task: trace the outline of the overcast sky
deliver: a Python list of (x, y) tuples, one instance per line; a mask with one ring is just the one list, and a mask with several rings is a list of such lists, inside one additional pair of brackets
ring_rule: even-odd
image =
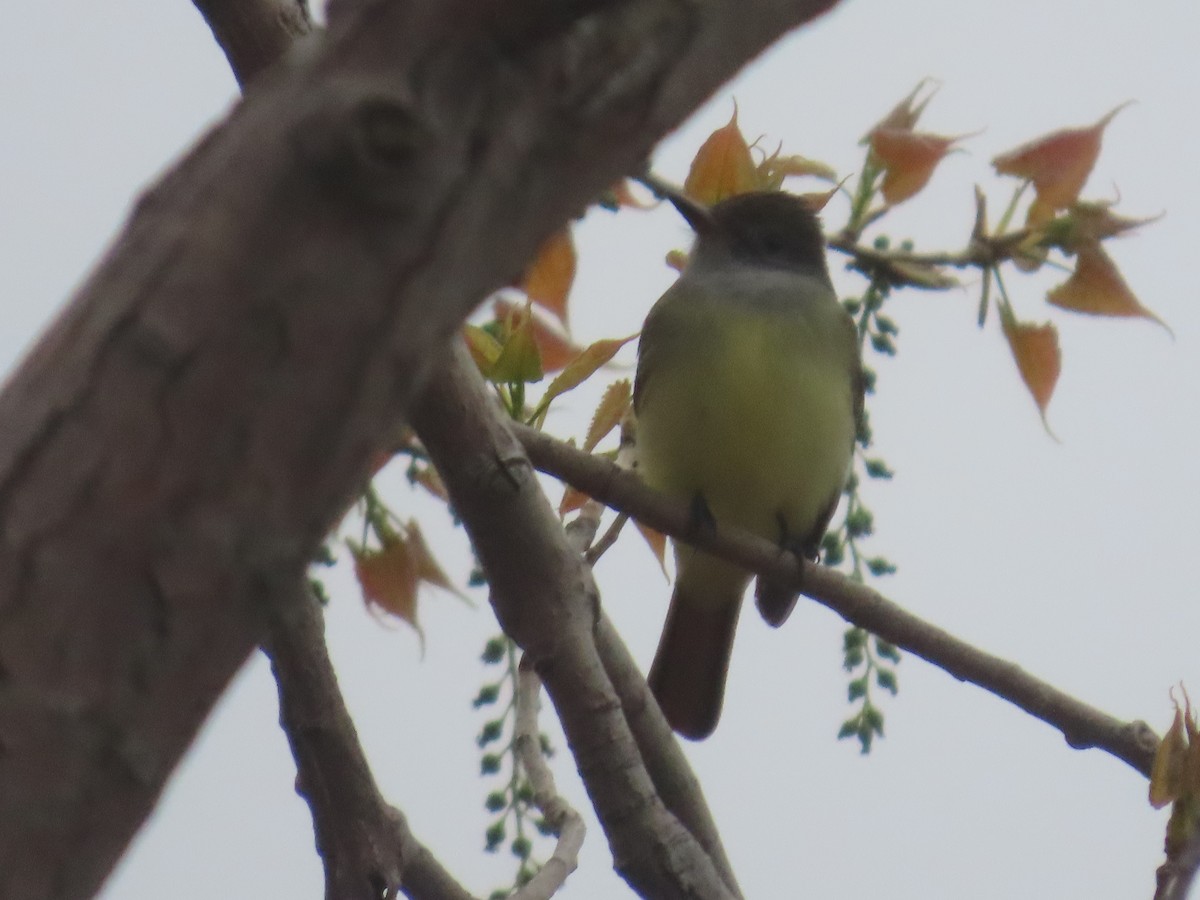
[[(1200, 15), (1193, 0), (1012, 0), (1006, 2), (848, 0), (830, 17), (778, 45), (664, 145), (656, 161), (661, 175), (680, 181), (699, 141), (728, 118), (735, 95), (746, 132), (853, 173), (861, 160), (857, 139), (922, 77), (942, 82), (923, 124), (941, 134), (980, 132), (942, 166), (929, 190), (887, 219), (887, 232), (926, 249), (957, 249), (970, 231), (972, 185), (980, 182), (1001, 207), (1010, 188), (990, 176), (991, 157), (1054, 127), (1089, 124), (1125, 100), (1137, 100), (1112, 122), (1087, 195), (1119, 201), (1122, 214), (1166, 217), (1111, 248), (1131, 287), (1173, 330), (1052, 313), (1042, 299), (1054, 276), (1007, 282), (1022, 318), (1059, 323), (1065, 364), (1048, 418), (1060, 442), (1048, 438), (993, 319), (982, 332), (975, 325), (977, 285), (942, 294), (900, 293), (890, 309), (901, 326), (898, 358), (878, 365), (880, 389), (871, 404), (877, 450), (898, 473), (894, 482), (867, 487), (879, 533), (870, 546), (900, 565), (881, 589), (912, 610), (1121, 718), (1144, 718), (1161, 732), (1170, 721), (1169, 689), (1183, 679), (1200, 699), (1200, 615), (1191, 565), (1197, 546), (1200, 309), (1195, 268), (1200, 201), (1197, 161)], [(741, 622), (723, 721), (712, 740), (688, 748), (748, 897), (899, 898), (1150, 897), (1167, 815), (1148, 808), (1145, 780), (1104, 753), (1071, 751), (1050, 727), (910, 656), (900, 665), (901, 696), (886, 701), (888, 736), (868, 758), (834, 736), (846, 710), (839, 619), (804, 602), (783, 631), (772, 632), (750, 614)], [(234, 80), (203, 22), (186, 0), (68, 0), (14, 8), (0, 34), (0, 285), (0, 365), (10, 368), (119, 232), (132, 200), (236, 102)], [(473, 739), (484, 719), (469, 704), (485, 676), (478, 652), (495, 627), (480, 591), (476, 611), (445, 595), (424, 598), (425, 655), (410, 630), (383, 627), (364, 610), (344, 566), (330, 577), (329, 644), (383, 792), (408, 815), (412, 828), (471, 889), (483, 895), (512, 875), (512, 858), (482, 854), (485, 792)], [(254, 657), (216, 712), (104, 894), (105, 898), (321, 897), (322, 877), (263, 658)], [(579, 341), (631, 333), (671, 278), (662, 256), (688, 239), (680, 220), (663, 209), (651, 214), (593, 212), (578, 230), (583, 256), (572, 316)], [(605, 606), (643, 666), (650, 661), (670, 588), (632, 534), (597, 566)], [(419, 515), (447, 569), (465, 581), (469, 552), (441, 509), (410, 494), (392, 473), (390, 496), (398, 511)], [(594, 821), (581, 864), (562, 897), (625, 896)], [(556, 433), (580, 435), (595, 394), (571, 397), (549, 421)], [(542, 719), (561, 751), (555, 762), (563, 791), (581, 808), (585, 797), (548, 709)], [(847, 208), (834, 201), (826, 222), (843, 223)]]

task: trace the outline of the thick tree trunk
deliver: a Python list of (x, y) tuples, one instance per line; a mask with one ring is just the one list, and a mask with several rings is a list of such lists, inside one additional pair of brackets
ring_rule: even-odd
[(139, 204), (116, 247), (0, 394), (0, 898), (88, 897), (108, 874), (220, 693), (260, 638), (270, 605), (290, 600), (308, 559), (354, 495), (452, 330), (476, 301), (511, 278), (545, 234), (645, 156), (656, 140), (770, 40), (829, 6), (833, 0), (711, 0), (703, 5), (655, 0), (610, 3), (344, 2), (332, 11), (331, 37), (257, 82), (247, 99)]

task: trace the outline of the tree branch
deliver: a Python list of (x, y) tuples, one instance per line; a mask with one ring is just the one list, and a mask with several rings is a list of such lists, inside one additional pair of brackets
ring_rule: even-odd
[[(629, 655), (608, 646), (616, 640), (599, 610), (599, 596), (589, 569), (567, 539), (526, 458), (460, 341), (454, 343), (450, 361), (439, 371), (412, 412), (412, 422), (450, 493), (452, 507), (462, 520), (488, 580), (493, 606), (504, 630), (527, 653), (556, 708), (588, 794), (607, 837), (618, 872), (643, 896), (729, 897), (738, 892), (718, 843), (708, 815), (693, 777), (694, 798), (679, 807), (663, 806), (667, 796), (655, 776), (663, 759), (673, 758), (686, 773), (679, 749), (639, 674), (636, 691), (618, 693), (607, 671), (613, 660), (599, 656), (597, 641), (607, 646), (619, 665), (625, 665)], [(657, 721), (657, 747), (642, 751), (649, 731), (630, 728), (646, 717)], [(688, 781), (688, 775), (675, 775), (674, 782)]]
[[(297, 789), (310, 806), (318, 852), (323, 861), (327, 900), (371, 900), (390, 895), (398, 886), (408, 897), (470, 900), (471, 896), (412, 834), (403, 815), (384, 800), (370, 770), (335, 677), (324, 636), (323, 612), (308, 591), (293, 610), (282, 610), (273, 619), (264, 650), (271, 659), (280, 699), (280, 721), (297, 765)], [(243, 87), (290, 49), (294, 40), (310, 33), (313, 27), (304, 0), (285, 0), (285, 8), (270, 0), (231, 3), (223, 0), (196, 0)]]
[[(1200, 866), (1200, 823), (1193, 817), (1190, 835), (1176, 853), (1170, 853), (1168, 859), (1157, 871), (1157, 886), (1154, 900), (1187, 900)], [(1167, 845), (1171, 847), (1171, 838), (1168, 836)]]
[(309, 35), (314, 27), (306, 0), (191, 0), (212, 30), (215, 39), (225, 54), (239, 85), (243, 88), (263, 71), (283, 57), (297, 39)]
[[(0, 894), (32, 899), (89, 897), (110, 871), (219, 695), (263, 634), (274, 603), (293, 603), (308, 560), (356, 494), (417, 392), (431, 360), (477, 300), (510, 281), (547, 233), (646, 157), (654, 143), (771, 40), (831, 6), (834, 0), (657, 0), (564, 4), (549, 27), (539, 14), (476, 0), (365, 0), (331, 8), (329, 34), (306, 55), (276, 69), (139, 203), (112, 251), (0, 394), (0, 853)], [(545, 679), (552, 696), (570, 679)]]
[(412, 835), (403, 814), (383, 801), (360, 745), (354, 724), (344, 703), (326, 647), (322, 611), (316, 599), (307, 593), (280, 613), (264, 643), (279, 690), (281, 723), (298, 766), (297, 789), (311, 807), (318, 851), (324, 864), (327, 900), (377, 900), (399, 887), (408, 897), (426, 900), (470, 900), (471, 896)]
[[(608, 617), (601, 611), (595, 634), (596, 645), (608, 677), (617, 693), (643, 762), (662, 801), (680, 819), (722, 871), (732, 873), (732, 866), (727, 858), (698, 781), (671, 731), (650, 695), (646, 681)], [(578, 516), (564, 527), (566, 538), (591, 568), (604, 549), (605, 540), (615, 541), (620, 528), (610, 527), (599, 544), (591, 544), (598, 530), (604, 505), (589, 498)], [(620, 446), (615, 465), (625, 471), (633, 466), (634, 442), (623, 426)], [(618, 523), (627, 517), (621, 514)], [(726, 880), (731, 883), (732, 874)]]
[(696, 534), (688, 507), (648, 488), (636, 475), (524, 425), (512, 427), (535, 466), (594, 498), (669, 535), (686, 539), (698, 546), (781, 582), (787, 581), (849, 621), (934, 664), (960, 680), (971, 682), (1002, 698), (1059, 730), (1073, 749), (1100, 748), (1148, 777), (1159, 738), (1143, 721), (1122, 722), (1030, 675), (1013, 663), (983, 651), (904, 610), (875, 591), (827, 567), (805, 565), (767, 541), (735, 528), (721, 528)]

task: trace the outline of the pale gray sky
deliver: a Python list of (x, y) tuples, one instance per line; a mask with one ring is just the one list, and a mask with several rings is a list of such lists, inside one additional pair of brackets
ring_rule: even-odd
[[(872, 545), (901, 566), (881, 588), (911, 609), (1120, 717), (1144, 717), (1161, 731), (1169, 723), (1168, 689), (1182, 678), (1200, 698), (1200, 615), (1189, 561), (1197, 546), (1200, 315), (1193, 238), (1200, 212), (1197, 162), (1200, 13), (1192, 0), (1015, 0), (1001, 5), (944, 0), (849, 0), (829, 18), (779, 45), (661, 149), (659, 172), (680, 180), (699, 141), (727, 119), (736, 93), (745, 130), (852, 173), (860, 161), (856, 140), (923, 76), (943, 82), (924, 125), (946, 134), (982, 131), (943, 165), (929, 190), (894, 214), (886, 230), (930, 250), (958, 247), (970, 227), (972, 184), (981, 182), (1000, 206), (1008, 191), (988, 174), (991, 156), (1057, 126), (1088, 124), (1124, 100), (1138, 100), (1114, 120), (1087, 194), (1120, 199), (1123, 214), (1167, 216), (1111, 248), (1130, 285), (1175, 331), (1175, 340), (1150, 323), (1097, 321), (1050, 312), (1041, 299), (1053, 277), (1008, 281), (1021, 315), (1060, 324), (1065, 369), (1049, 417), (1061, 444), (1047, 438), (993, 319), (982, 333), (974, 326), (976, 291), (900, 295), (891, 308), (902, 329), (898, 359), (880, 366), (880, 392), (871, 405), (878, 450), (898, 472), (895, 482), (868, 488), (879, 532)], [(688, 748), (748, 897), (1150, 897), (1166, 816), (1147, 807), (1145, 781), (1105, 754), (1072, 752), (1048, 726), (912, 657), (900, 666), (901, 696), (886, 703), (888, 736), (867, 759), (833, 736), (847, 711), (840, 662), (841, 622), (817, 606), (803, 604), (783, 631), (771, 632), (750, 614), (742, 619), (723, 722), (711, 741)], [(65, 1), (14, 10), (0, 39), (0, 299), (5, 305), (0, 364), (9, 368), (118, 232), (131, 200), (235, 101), (234, 81), (203, 23), (186, 0)], [(422, 607), (427, 653), (408, 630), (383, 628), (364, 612), (345, 568), (331, 576), (330, 646), (381, 787), (446, 865), (481, 895), (510, 876), (511, 858), (481, 854), (485, 792), (473, 739), (483, 719), (469, 705), (485, 674), (477, 655), (494, 626), (489, 613), (434, 595)], [(297, 797), (266, 664), (256, 656), (219, 708), (105, 893), (105, 898), (320, 897), (323, 889), (306, 807)], [(686, 228), (666, 210), (649, 215), (593, 213), (579, 230), (584, 262), (572, 313), (580, 340), (631, 333), (671, 276), (661, 257), (686, 241)], [(620, 545), (597, 567), (606, 607), (643, 665), (652, 655), (669, 587), (635, 538)], [(598, 826), (592, 825), (582, 864), (563, 897), (624, 896)], [(468, 552), (442, 511), (411, 496), (394, 476), (396, 508), (420, 514), (449, 571), (465, 574)], [(550, 419), (558, 433), (579, 434), (593, 399), (576, 397)], [(565, 749), (556, 759), (561, 787), (581, 808), (587, 805)], [(826, 220), (838, 225), (846, 210), (834, 201)]]

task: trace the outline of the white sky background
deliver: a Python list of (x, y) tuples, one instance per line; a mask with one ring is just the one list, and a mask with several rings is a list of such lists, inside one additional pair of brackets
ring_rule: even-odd
[[(900, 294), (889, 310), (902, 326), (897, 360), (878, 364), (880, 391), (870, 404), (878, 450), (899, 473), (894, 482), (867, 487), (879, 534), (869, 545), (901, 566), (880, 588), (912, 610), (1117, 716), (1169, 724), (1168, 688), (1183, 678), (1200, 700), (1200, 615), (1191, 567), (1197, 544), (1200, 313), (1195, 295), (1200, 186), (1196, 163), (1200, 14), (1192, 0), (1017, 0), (990, 4), (945, 0), (848, 0), (832, 16), (778, 46), (661, 148), (659, 173), (680, 181), (699, 141), (728, 118), (735, 92), (745, 130), (851, 172), (861, 163), (857, 139), (923, 76), (943, 82), (922, 124), (946, 135), (986, 130), (943, 164), (930, 189), (886, 220), (888, 233), (928, 249), (957, 249), (970, 230), (972, 183), (984, 183), (998, 210), (1009, 195), (987, 166), (993, 155), (1058, 126), (1089, 124), (1126, 99), (1138, 100), (1111, 124), (1087, 196), (1121, 199), (1120, 213), (1167, 217), (1110, 247), (1131, 286), (1175, 331), (1175, 340), (1151, 323), (1100, 321), (1050, 311), (1041, 298), (1051, 279), (1007, 281), (1022, 317), (1059, 323), (1065, 367), (1049, 416), (1061, 444), (1046, 437), (993, 318), (982, 333), (974, 325), (977, 291)], [(841, 621), (806, 603), (779, 633), (747, 614), (740, 625), (723, 721), (712, 740), (688, 748), (748, 897), (1150, 897), (1166, 815), (1148, 808), (1145, 780), (1104, 753), (1071, 751), (1050, 727), (910, 656), (900, 665), (900, 697), (885, 701), (888, 736), (868, 758), (833, 736), (848, 710), (840, 661)], [(186, 0), (71, 1), (14, 7), (0, 36), (0, 361), (7, 369), (79, 283), (120, 228), (133, 197), (228, 109), (236, 93), (227, 65), (199, 16)], [(365, 613), (344, 567), (330, 578), (329, 644), (383, 792), (408, 815), (415, 833), (473, 890), (484, 895), (511, 875), (514, 860), (480, 852), (487, 821), (474, 738), (484, 719), (469, 703), (485, 676), (478, 652), (495, 627), (481, 593), (476, 612), (449, 597), (428, 595), (420, 612), (429, 641), (424, 660), (409, 630), (383, 628)], [(306, 806), (293, 792), (294, 768), (278, 726), (274, 684), (257, 654), (218, 709), (105, 894), (105, 898), (321, 897), (323, 888)], [(631, 333), (671, 277), (661, 258), (688, 239), (682, 221), (663, 209), (652, 214), (593, 212), (578, 231), (583, 257), (572, 314), (579, 341)], [(669, 588), (632, 532), (597, 567), (606, 607), (643, 666), (652, 656)], [(395, 508), (419, 514), (447, 569), (466, 578), (468, 551), (440, 509), (411, 495), (395, 475)], [(582, 863), (562, 897), (624, 896), (598, 826), (592, 824)], [(549, 423), (558, 433), (580, 435), (595, 395), (570, 397)], [(559, 785), (580, 808), (588, 805), (559, 735)], [(835, 200), (825, 216), (832, 227), (844, 221), (846, 204)]]

